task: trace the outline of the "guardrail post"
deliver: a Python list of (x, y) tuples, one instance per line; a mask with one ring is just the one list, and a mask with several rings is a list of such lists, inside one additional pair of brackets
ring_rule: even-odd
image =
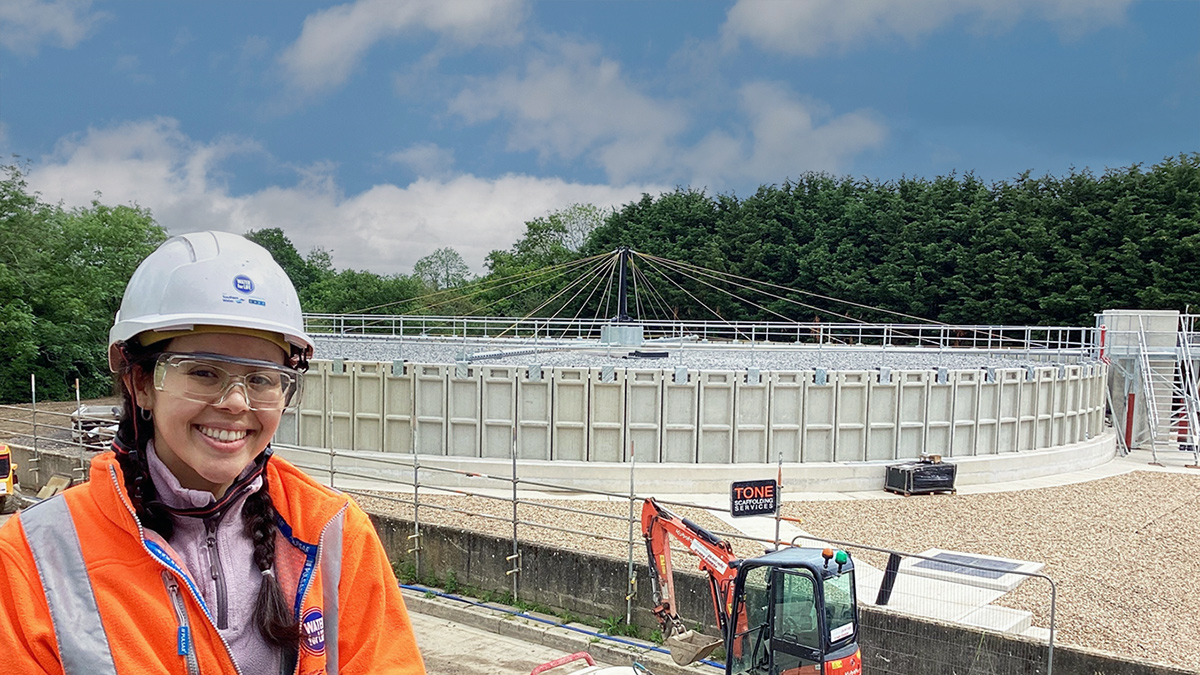
[(634, 533), (635, 471), (636, 464), (634, 443), (631, 439), (630, 446), (629, 508), (628, 513), (629, 518), (628, 531), (627, 586), (626, 603), (626, 625), (632, 625), (632, 600), (636, 592), (636, 578), (633, 567)]

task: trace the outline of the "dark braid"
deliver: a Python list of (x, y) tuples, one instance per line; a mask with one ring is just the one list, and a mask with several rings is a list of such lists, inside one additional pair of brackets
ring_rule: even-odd
[(262, 487), (246, 499), (242, 513), (246, 533), (252, 538), (254, 547), (253, 559), (257, 568), (263, 572), (262, 581), (255, 604), (254, 621), (265, 640), (270, 644), (289, 650), (298, 650), (301, 634), (300, 625), (294, 617), (274, 572), (276, 527), (274, 511), (265, 476)]
[(144, 347), (134, 341), (120, 345), (126, 357), (115, 378), (123, 400), (115, 441), (118, 450), (116, 457), (123, 475), (124, 485), (137, 516), (142, 525), (158, 533), (165, 539), (170, 540), (174, 530), (174, 519), (157, 499), (157, 492), (150, 475), (146, 446), (154, 434), (153, 419), (143, 419), (135, 402), (135, 395), (127, 385), (127, 381), (140, 377), (151, 377), (155, 361), (165, 347), (165, 341)]

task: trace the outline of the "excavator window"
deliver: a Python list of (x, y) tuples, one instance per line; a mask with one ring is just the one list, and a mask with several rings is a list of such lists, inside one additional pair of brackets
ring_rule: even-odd
[(855, 614), (853, 572), (849, 571), (841, 574), (824, 579), (825, 608), (826, 614), (826, 625), (829, 632), (829, 643), (834, 644), (852, 637), (855, 633)]
[(730, 672), (735, 674), (764, 672), (757, 665), (766, 662), (766, 625), (768, 620), (771, 601), (771, 597), (768, 586), (768, 567), (756, 567), (747, 571), (743, 583), (744, 594), (733, 623), (736, 631), (729, 656), (730, 662)]

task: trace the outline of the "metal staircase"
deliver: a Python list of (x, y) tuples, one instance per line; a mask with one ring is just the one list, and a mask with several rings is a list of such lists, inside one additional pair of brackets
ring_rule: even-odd
[(1196, 360), (1200, 355), (1200, 334), (1195, 330), (1200, 323), (1196, 315), (1180, 315), (1173, 358), (1160, 346), (1156, 346), (1145, 326), (1145, 322), (1139, 317), (1136, 337), (1138, 376), (1143, 409), (1154, 463), (1160, 465), (1160, 451), (1187, 451), (1192, 453), (1194, 464), (1189, 466), (1200, 466), (1200, 383), (1197, 379), (1199, 369)]

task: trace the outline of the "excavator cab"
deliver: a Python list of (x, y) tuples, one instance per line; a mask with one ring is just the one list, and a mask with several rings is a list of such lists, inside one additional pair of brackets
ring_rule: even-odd
[(858, 627), (853, 563), (844, 552), (809, 548), (785, 548), (741, 563), (738, 570), (727, 639), (726, 675), (860, 675), (861, 659), (857, 643)]

